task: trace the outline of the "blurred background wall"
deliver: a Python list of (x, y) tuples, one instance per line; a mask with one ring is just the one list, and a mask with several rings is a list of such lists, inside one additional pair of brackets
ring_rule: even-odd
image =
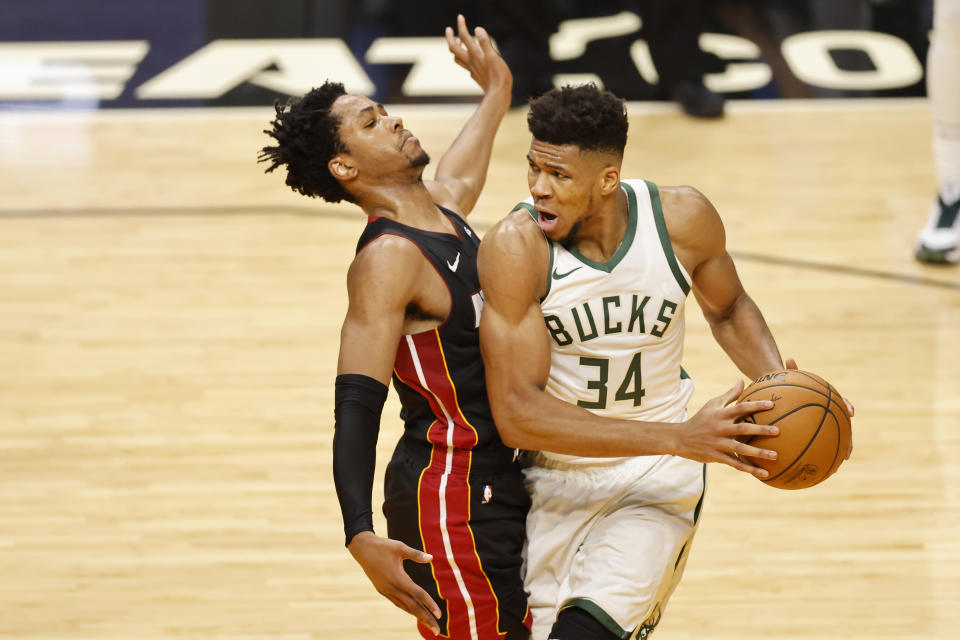
[[(441, 31), (462, 11), (470, 23), (488, 26), (515, 69), (519, 95), (571, 80), (594, 80), (632, 101), (665, 99), (647, 42), (656, 26), (650, 7), (675, 0), (596, 0), (589, 3), (566, 0), (481, 0), (460, 4), (446, 0), (283, 0), (4, 0), (0, 32), (0, 108), (263, 105), (283, 96), (302, 93), (328, 77), (344, 81), (349, 88), (388, 103), (463, 101), (476, 90), (449, 61)], [(698, 38), (705, 84), (728, 98), (772, 98), (921, 96), (932, 0), (700, 0), (687, 5), (687, 21)]]

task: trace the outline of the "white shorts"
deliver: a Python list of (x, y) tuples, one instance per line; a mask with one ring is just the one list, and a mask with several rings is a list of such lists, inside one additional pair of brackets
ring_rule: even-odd
[(528, 516), (525, 585), (533, 618), (532, 640), (546, 640), (560, 610), (576, 605), (594, 616), (620, 638), (646, 638), (659, 621), (660, 616), (683, 571), (697, 523), (705, 489), (706, 465), (675, 456), (648, 456), (586, 466), (548, 460), (534, 453), (532, 465), (524, 471), (533, 502)]

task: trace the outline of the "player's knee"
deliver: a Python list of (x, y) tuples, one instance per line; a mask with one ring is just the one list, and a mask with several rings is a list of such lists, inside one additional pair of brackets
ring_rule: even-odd
[(619, 637), (610, 631), (594, 617), (581, 608), (574, 606), (562, 610), (558, 616), (549, 636), (549, 640), (615, 640)]

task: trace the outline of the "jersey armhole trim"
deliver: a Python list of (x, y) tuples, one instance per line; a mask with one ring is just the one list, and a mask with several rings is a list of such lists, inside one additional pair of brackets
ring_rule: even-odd
[(644, 180), (649, 191), (656, 227), (669, 267), (682, 291), (684, 295), (688, 295), (690, 290), (690, 285), (683, 273), (675, 255), (666, 225), (658, 188), (654, 183)]

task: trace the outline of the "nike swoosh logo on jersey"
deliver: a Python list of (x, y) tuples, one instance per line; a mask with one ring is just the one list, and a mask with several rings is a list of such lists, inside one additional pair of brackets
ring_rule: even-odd
[(464, 230), (468, 236), (472, 237), (472, 233), (469, 228), (466, 228), (465, 226)]
[(452, 264), (448, 261), (447, 260), (447, 265), (450, 269), (452, 272), (456, 272), (457, 269), (459, 264), (460, 254), (458, 251), (456, 258)]
[(553, 277), (556, 281), (564, 278), (570, 275), (574, 272), (581, 268), (581, 266), (578, 266), (569, 271), (565, 273), (561, 274), (555, 268), (553, 273)]

